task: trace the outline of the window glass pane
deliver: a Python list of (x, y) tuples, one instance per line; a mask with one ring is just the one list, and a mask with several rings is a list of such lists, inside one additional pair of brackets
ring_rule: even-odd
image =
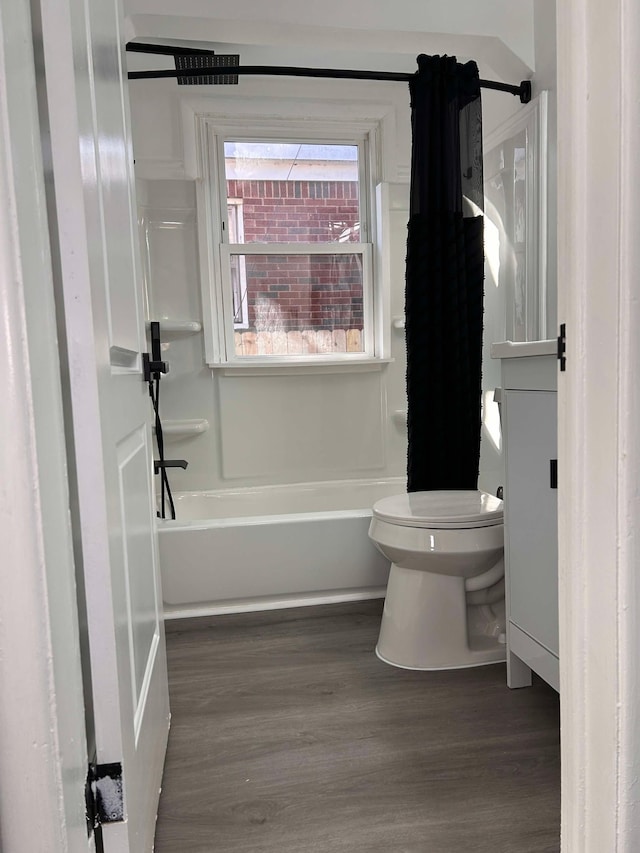
[(349, 254), (278, 255), (256, 254), (231, 256), (232, 267), (244, 270), (244, 301), (247, 307), (247, 330), (235, 328), (235, 354), (239, 356), (351, 353), (364, 352), (365, 347), (363, 323), (363, 283), (362, 254)]
[(228, 203), (235, 203), (242, 218), (241, 228), (235, 227), (236, 241), (232, 239), (230, 224), (229, 242), (315, 242), (361, 242), (360, 225), (358, 145), (249, 142), (225, 141), (224, 146)]
[(230, 260), (230, 271), (232, 291), (233, 307), (233, 316), (234, 328), (247, 328), (247, 322), (246, 283), (246, 275), (244, 257), (232, 256)]

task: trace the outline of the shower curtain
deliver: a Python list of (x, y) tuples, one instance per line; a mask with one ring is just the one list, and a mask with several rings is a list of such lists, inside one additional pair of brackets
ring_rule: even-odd
[(418, 56), (418, 70), (410, 83), (413, 140), (406, 268), (406, 319), (408, 423), (408, 491), (477, 488), (481, 423), (481, 377), (484, 259), (483, 234), (482, 121), (478, 68), (474, 62), (458, 63), (454, 57)]

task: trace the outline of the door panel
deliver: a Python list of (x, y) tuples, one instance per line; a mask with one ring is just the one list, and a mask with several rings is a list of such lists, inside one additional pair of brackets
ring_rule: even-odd
[(558, 657), (558, 617), (557, 491), (550, 486), (550, 460), (557, 458), (556, 393), (549, 391), (530, 391), (508, 390), (505, 395), (507, 433), (506, 444), (508, 457), (506, 466), (507, 476), (505, 493), (508, 511), (510, 606), (510, 620)]
[(139, 734), (139, 726), (143, 717), (147, 683), (153, 670), (161, 628), (157, 589), (152, 573), (139, 570), (154, 564), (153, 541), (148, 532), (153, 522), (150, 513), (149, 494), (147, 488), (141, 488), (142, 484), (146, 485), (149, 466), (149, 451), (146, 438), (146, 430), (137, 430), (118, 446), (120, 495), (125, 591), (129, 649), (129, 666), (132, 677), (132, 693), (134, 708), (134, 728), (136, 742)]
[[(137, 218), (134, 214), (131, 150), (127, 124), (128, 100), (126, 93), (126, 75), (123, 71), (123, 46), (120, 39), (120, 10), (118, 0), (86, 3), (89, 9), (91, 37), (87, 45), (87, 55), (91, 80), (94, 133), (103, 143), (96, 148), (97, 182), (96, 190), (100, 204), (101, 225), (110, 245), (106, 261), (107, 267), (105, 276), (110, 346), (133, 353), (141, 351), (143, 340), (140, 333), (143, 329), (142, 302), (139, 289), (129, 286), (133, 276), (140, 282), (138, 249), (132, 238), (137, 232)], [(116, 356), (115, 367), (122, 366)], [(120, 241), (111, 239), (115, 235), (120, 235)]]
[(151, 405), (141, 371), (141, 352), (145, 340), (143, 320), (126, 85), (122, 67), (123, 49), (119, 33), (119, 6), (112, 0), (40, 0), (52, 174), (52, 191), (59, 262), (59, 290), (63, 308), (68, 368), (69, 423), (78, 501), (77, 555), (85, 587), (96, 750), (98, 763), (123, 762), (126, 822), (102, 827), (105, 853), (143, 853), (151, 851), (169, 722), (166, 658), (157, 555), (152, 466)]

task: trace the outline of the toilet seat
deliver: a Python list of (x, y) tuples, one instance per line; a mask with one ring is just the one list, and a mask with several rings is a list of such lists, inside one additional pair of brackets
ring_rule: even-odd
[(400, 526), (428, 529), (472, 529), (503, 524), (503, 502), (494, 496), (481, 491), (451, 490), (453, 491), (428, 491), (407, 493), (384, 498), (373, 505), (373, 516), (388, 523)]

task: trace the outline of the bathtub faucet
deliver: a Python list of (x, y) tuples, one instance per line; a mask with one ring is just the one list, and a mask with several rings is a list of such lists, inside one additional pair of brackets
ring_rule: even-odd
[(185, 460), (154, 460), (154, 474), (159, 474), (162, 469), (180, 467), (178, 468), (186, 469), (189, 463)]

